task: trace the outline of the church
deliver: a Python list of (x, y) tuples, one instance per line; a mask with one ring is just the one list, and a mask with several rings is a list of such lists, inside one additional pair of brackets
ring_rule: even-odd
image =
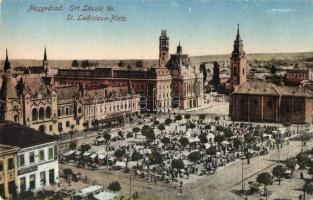
[(246, 75), (247, 72), (246, 67), (246, 57), (243, 48), (243, 42), (240, 36), (239, 30), (239, 26), (238, 24), (237, 35), (234, 44), (233, 51), (231, 55), (230, 101), (229, 108), (229, 114), (232, 121), (260, 122), (279, 123), (286, 122), (300, 124), (309, 124), (313, 123), (313, 91), (306, 87), (293, 87), (281, 86), (268, 82), (261, 81), (247, 80)]

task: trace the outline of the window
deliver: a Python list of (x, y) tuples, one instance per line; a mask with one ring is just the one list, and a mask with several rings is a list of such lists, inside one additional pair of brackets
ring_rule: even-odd
[(23, 192), (26, 190), (26, 179), (27, 178), (23, 177), (21, 178), (20, 179), (20, 191)]
[(0, 172), (4, 171), (3, 170), (3, 161), (0, 161)]
[(48, 107), (46, 109), (46, 118), (50, 118), (51, 116), (51, 109), (52, 108)]
[(62, 126), (62, 122), (59, 122), (58, 125), (58, 130), (62, 129), (63, 127)]
[(69, 109), (67, 107), (65, 112), (67, 116), (68, 114), (69, 116)]
[(70, 122), (68, 121), (66, 121), (66, 127), (69, 127), (70, 126)]
[(46, 175), (45, 171), (41, 171), (43, 172), (40, 172), (40, 182), (43, 186), (44, 185), (46, 184)]
[(62, 110), (58, 109), (58, 116), (61, 116), (61, 111)]
[(39, 119), (42, 120), (44, 119), (45, 113), (44, 108), (40, 108), (39, 111)]
[(51, 160), (54, 158), (54, 149), (52, 146), (50, 149), (49, 147), (48, 154), (48, 159)]
[(29, 190), (31, 190), (35, 189), (35, 174), (31, 175), (30, 174), (29, 181)]
[(49, 129), (50, 132), (53, 131), (53, 126), (51, 125), (50, 124)]
[(8, 170), (10, 170), (14, 169), (14, 159), (13, 158), (9, 158), (8, 161)]
[(44, 150), (40, 150), (39, 153), (39, 160), (41, 161), (45, 160), (45, 157)]
[(35, 161), (35, 157), (34, 152), (30, 152), (29, 155), (29, 163), (34, 163)]
[(36, 121), (38, 118), (38, 113), (36, 108), (35, 107), (32, 111), (32, 121)]
[(19, 166), (24, 166), (25, 164), (25, 156), (26, 155), (22, 154), (18, 156), (18, 160)]

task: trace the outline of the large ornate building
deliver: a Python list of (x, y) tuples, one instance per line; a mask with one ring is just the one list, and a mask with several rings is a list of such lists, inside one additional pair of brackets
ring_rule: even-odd
[(173, 108), (182, 109), (189, 109), (203, 106), (203, 76), (199, 69), (196, 69), (191, 63), (187, 54), (182, 54), (182, 48), (179, 43), (176, 54), (169, 55), (169, 38), (167, 35), (165, 30), (162, 30), (159, 39), (159, 65), (143, 69), (132, 69), (108, 68), (82, 69), (60, 69), (55, 77), (55, 80), (58, 85), (75, 85), (79, 84), (92, 86), (97, 85), (105, 85), (116, 90), (120, 90), (123, 88), (128, 88), (132, 93), (141, 95), (141, 100), (142, 110), (149, 111), (166, 112), (172, 110)]
[[(113, 119), (122, 120), (121, 117), (125, 119), (128, 116), (140, 112), (139, 107), (139, 95), (130, 95), (130, 91), (127, 90), (115, 92), (115, 95), (108, 95), (108, 87), (95, 87), (91, 88), (80, 85), (62, 86), (55, 85), (53, 76), (47, 76), (47, 71), (43, 70), (44, 74), (25, 74), (14, 77), (12, 71), (7, 52), (4, 67), (3, 80), (0, 92), (0, 120), (6, 120), (11, 121), (31, 127), (37, 130), (51, 134), (59, 134), (77, 130), (78, 131), (94, 126), (93, 122), (97, 121), (102, 123), (106, 123)], [(45, 50), (43, 65), (47, 67), (47, 56)]]
[(231, 81), (230, 108), (229, 110), (231, 119), (235, 121), (262, 122), (273, 122), (277, 123), (280, 122), (303, 123), (313, 123), (313, 92), (309, 89), (305, 87), (293, 87), (279, 86), (268, 82), (252, 81), (246, 80), (246, 66), (245, 53), (243, 50), (243, 44), (239, 32), (239, 28), (238, 26), (237, 36), (234, 42), (234, 49), (231, 56)]

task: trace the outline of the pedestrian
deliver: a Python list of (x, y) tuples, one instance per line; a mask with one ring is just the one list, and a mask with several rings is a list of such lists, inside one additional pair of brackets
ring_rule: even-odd
[(300, 173), (300, 178), (303, 179), (304, 179), (304, 176), (302, 170)]

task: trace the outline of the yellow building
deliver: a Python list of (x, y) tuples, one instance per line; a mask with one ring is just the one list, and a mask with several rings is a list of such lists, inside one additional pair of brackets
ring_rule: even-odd
[(19, 148), (17, 147), (10, 146), (6, 145), (0, 145), (0, 197), (4, 199), (16, 199), (17, 191), (17, 187), (16, 185), (18, 180), (17, 169), (17, 152)]

